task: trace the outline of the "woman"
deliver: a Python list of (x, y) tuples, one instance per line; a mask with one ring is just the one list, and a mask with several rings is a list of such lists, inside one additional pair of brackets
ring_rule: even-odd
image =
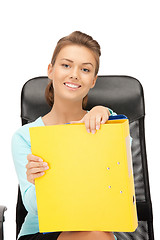
[(114, 115), (113, 111), (103, 106), (97, 106), (91, 109), (89, 112), (84, 110), (87, 103), (88, 93), (90, 89), (94, 87), (97, 79), (97, 75), (99, 67), (99, 58), (101, 54), (99, 44), (88, 35), (78, 31), (77, 31), (59, 40), (53, 54), (51, 62), (48, 66), (48, 78), (51, 80), (46, 89), (46, 93), (45, 93), (47, 101), (52, 107), (51, 111), (43, 117), (40, 117), (33, 122), (23, 126), (14, 133), (12, 140), (12, 153), (15, 166), (19, 181), (22, 198), (24, 205), (28, 212), (28, 213), (22, 226), (18, 239), (23, 240), (49, 239), (68, 240), (113, 240), (117, 238), (110, 232), (103, 232), (97, 231), (87, 232), (56, 232), (44, 234), (39, 232), (35, 188), (35, 178), (42, 176), (48, 168), (48, 164), (38, 157), (31, 154), (30, 138), (29, 133), (29, 128), (35, 126), (45, 126), (57, 124), (74, 123), (80, 122), (85, 124), (86, 129), (90, 135), (100, 128), (100, 124), (104, 124), (108, 119), (109, 115)]

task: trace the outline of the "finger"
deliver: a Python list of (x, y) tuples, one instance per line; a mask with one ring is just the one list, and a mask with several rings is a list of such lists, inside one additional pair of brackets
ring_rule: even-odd
[(42, 176), (46, 173), (44, 172), (39, 172), (41, 173), (37, 173), (33, 175), (34, 179)]
[(32, 154), (28, 154), (27, 157), (28, 162), (29, 161), (42, 162), (43, 162), (43, 158), (42, 160), (41, 158), (37, 156)]
[(90, 133), (90, 119), (89, 118), (85, 118), (85, 126), (88, 133)]
[(99, 115), (97, 116), (96, 117), (96, 130), (99, 130), (100, 129), (100, 125), (102, 117)]
[(91, 117), (90, 120), (90, 129), (93, 134), (96, 132), (96, 118), (95, 117)]
[(108, 108), (107, 109), (107, 113), (108, 117), (107, 115), (107, 121), (108, 119), (111, 114)]
[(28, 174), (34, 174), (43, 172), (49, 169), (49, 167), (47, 166), (43, 166), (45, 167), (37, 168), (32, 168), (28, 169)]
[(49, 167), (47, 166), (39, 168), (33, 168), (27, 169), (27, 173), (28, 175), (32, 174), (39, 173), (43, 172), (49, 169)]
[(48, 165), (47, 162), (39, 162), (29, 161), (26, 166), (27, 168), (31, 168), (40, 167), (47, 166)]
[(102, 116), (101, 124), (105, 124), (109, 117), (109, 116), (105, 114), (105, 115)]
[(35, 168), (27, 169), (26, 173), (27, 177), (27, 179), (30, 183), (31, 182), (36, 178), (44, 175), (46, 170), (47, 170), (50, 168), (47, 166), (44, 168), (39, 169), (41, 168)]

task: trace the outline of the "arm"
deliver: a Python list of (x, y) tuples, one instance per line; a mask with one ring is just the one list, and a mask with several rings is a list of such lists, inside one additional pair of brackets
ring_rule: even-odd
[(100, 125), (103, 124), (105, 124), (108, 119), (110, 115), (118, 115), (115, 113), (110, 109), (106, 107), (102, 106), (95, 106), (86, 114), (85, 115), (80, 121), (72, 121), (69, 123), (85, 123), (86, 129), (89, 133), (92, 132), (93, 134), (98, 130), (100, 129)]
[(13, 135), (11, 144), (12, 154), (13, 159), (17, 175), (20, 186), (20, 187), (22, 198), (23, 203), (27, 211), (37, 215), (37, 208), (36, 197), (35, 188), (34, 184), (31, 183), (27, 181), (26, 170), (26, 164), (28, 163), (27, 159), (27, 155), (31, 153), (31, 149), (29, 143), (22, 135), (22, 134), (18, 131)]
[[(90, 134), (90, 130), (94, 135), (95, 131), (100, 129), (100, 124), (103, 124), (108, 120), (109, 116), (113, 116), (118, 115), (112, 109), (102, 106), (95, 106), (89, 111), (87, 111), (87, 114), (79, 121), (72, 121), (69, 123), (85, 123), (86, 129)], [(132, 145), (132, 138), (130, 135), (130, 142)]]

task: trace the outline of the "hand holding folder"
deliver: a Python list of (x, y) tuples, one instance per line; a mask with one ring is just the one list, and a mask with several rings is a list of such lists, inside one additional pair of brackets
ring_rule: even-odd
[(37, 178), (35, 182), (37, 202), (39, 225), (40, 232), (73, 231), (121, 231), (130, 232), (135, 230), (137, 226), (137, 218), (132, 163), (128, 119), (116, 116), (117, 120), (108, 120), (94, 135), (87, 133), (84, 123), (35, 127), (30, 128), (31, 144), (32, 154), (36, 155), (44, 159), (50, 167), (44, 176)]

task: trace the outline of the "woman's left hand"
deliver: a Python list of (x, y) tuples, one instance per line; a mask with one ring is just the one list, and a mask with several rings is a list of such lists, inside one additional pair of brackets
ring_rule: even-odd
[(69, 123), (85, 123), (86, 128), (88, 132), (92, 132), (93, 134), (98, 130), (100, 129), (100, 124), (105, 124), (108, 119), (110, 115), (110, 112), (108, 108), (103, 106), (96, 106), (92, 108), (81, 120), (77, 121), (72, 121)]

